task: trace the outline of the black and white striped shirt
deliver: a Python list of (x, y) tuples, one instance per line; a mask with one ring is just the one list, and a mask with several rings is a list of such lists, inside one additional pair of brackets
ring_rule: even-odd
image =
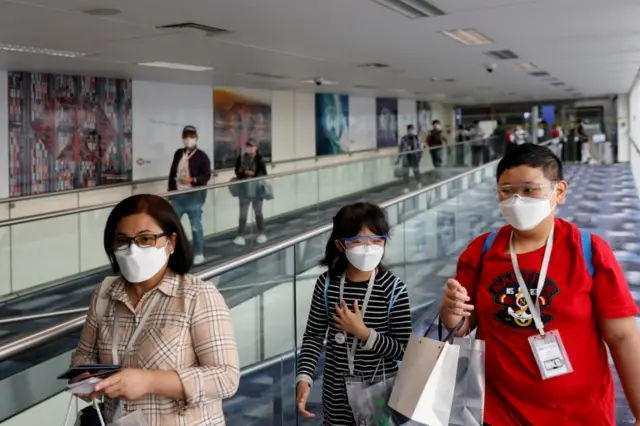
[[(327, 337), (326, 358), (323, 385), (324, 424), (334, 426), (352, 426), (355, 422), (347, 398), (344, 376), (349, 376), (347, 352), (347, 345), (351, 346), (354, 337), (348, 334), (346, 343), (338, 344), (334, 337), (339, 331), (327, 315), (324, 292), (326, 272), (318, 278), (314, 291), (308, 320), (302, 343), (301, 352), (298, 364), (296, 382), (303, 380), (311, 383), (318, 359), (323, 349), (325, 337)], [(409, 301), (406, 287), (400, 279), (396, 284), (394, 294), (394, 283), (397, 279), (391, 272), (378, 272), (364, 319), (365, 324), (371, 331), (368, 341), (358, 346), (354, 359), (355, 374), (367, 380), (371, 379), (382, 358), (386, 374), (397, 372), (397, 361), (401, 360), (412, 331), (412, 322)], [(353, 282), (346, 280), (343, 294), (344, 300), (350, 308), (356, 299), (361, 307), (368, 285), (368, 280), (364, 282)], [(335, 305), (339, 303), (340, 275), (331, 276), (327, 294), (330, 318), (335, 314)], [(398, 296), (389, 312), (388, 308), (391, 296)], [(377, 374), (382, 374), (381, 366)]]

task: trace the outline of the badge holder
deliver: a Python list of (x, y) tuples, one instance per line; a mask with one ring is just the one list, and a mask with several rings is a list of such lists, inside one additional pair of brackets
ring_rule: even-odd
[(535, 335), (528, 338), (529, 342), (531, 346), (534, 357), (541, 373), (541, 377), (545, 380), (567, 374), (572, 373), (573, 369), (567, 354), (560, 335), (557, 330), (553, 330), (542, 335)]

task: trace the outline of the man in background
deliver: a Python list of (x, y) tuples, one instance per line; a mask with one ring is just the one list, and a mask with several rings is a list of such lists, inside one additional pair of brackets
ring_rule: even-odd
[(423, 147), (415, 129), (414, 125), (410, 124), (407, 127), (407, 133), (401, 138), (399, 146), (399, 157), (395, 164), (400, 164), (402, 167), (402, 175), (405, 185), (404, 193), (409, 192), (410, 176), (411, 170), (417, 182), (418, 188), (422, 187), (419, 165), (421, 159)]
[(442, 129), (440, 121), (436, 119), (432, 123), (432, 128), (428, 134), (426, 140), (426, 144), (429, 148), (434, 168), (440, 167), (442, 163), (442, 149), (446, 142)]

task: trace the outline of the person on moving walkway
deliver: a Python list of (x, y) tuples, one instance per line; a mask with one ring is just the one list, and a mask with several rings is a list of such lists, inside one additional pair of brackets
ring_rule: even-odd
[(432, 123), (432, 130), (428, 134), (426, 140), (426, 144), (429, 148), (434, 168), (440, 167), (442, 163), (442, 147), (446, 144), (446, 140), (444, 135), (440, 121), (436, 119)]
[[(174, 155), (169, 175), (168, 187), (169, 191), (184, 190), (207, 185), (211, 177), (211, 162), (206, 153), (197, 147), (198, 134), (195, 126), (187, 126), (183, 128), (182, 136), (184, 147), (177, 150)], [(202, 223), (202, 212), (207, 193), (205, 190), (173, 195), (170, 200), (179, 218), (186, 214), (189, 220), (192, 231), (193, 243), (195, 251), (194, 263), (198, 265), (204, 262), (204, 233)]]
[(404, 192), (409, 192), (410, 172), (412, 172), (417, 182), (418, 189), (422, 187), (420, 171), (419, 167), (422, 154), (422, 145), (416, 132), (414, 126), (411, 124), (407, 126), (407, 134), (402, 137), (399, 146), (399, 156), (395, 164), (401, 163), (403, 170), (403, 178), (405, 186)]
[[(258, 234), (256, 241), (259, 245), (265, 243), (267, 239), (265, 232), (264, 218), (262, 210), (264, 199), (262, 188), (263, 182), (260, 181), (254, 182), (249, 181), (241, 185), (239, 189), (239, 217), (238, 234), (233, 243), (239, 246), (246, 245), (245, 234), (250, 204), (253, 208), (254, 216)], [(243, 155), (242, 153), (236, 161), (235, 172), (237, 180), (243, 180), (267, 175), (266, 165), (258, 151), (257, 143), (253, 140), (249, 139), (246, 144)]]
[(72, 357), (71, 365), (90, 364), (121, 364), (121, 370), (95, 385), (95, 394), (83, 396), (91, 398), (106, 397), (104, 412), (106, 423), (111, 422), (117, 411), (127, 415), (140, 410), (149, 426), (223, 424), (222, 400), (235, 394), (239, 383), (239, 358), (230, 312), (223, 298), (214, 285), (188, 273), (193, 261), (193, 252), (180, 221), (170, 203), (160, 196), (142, 194), (130, 197), (120, 202), (109, 215), (104, 232), (104, 250), (118, 276), (106, 279), (94, 292), (78, 346)]
[(321, 264), (329, 268), (316, 281), (297, 369), (297, 408), (303, 418), (311, 418), (315, 415), (307, 410), (307, 403), (318, 359), (326, 344), (326, 355), (323, 384), (323, 399), (324, 425), (355, 426), (355, 421), (347, 399), (345, 382), (356, 377), (371, 380), (378, 366), (380, 372), (393, 373), (397, 371), (397, 361), (401, 360), (412, 330), (412, 325), (408, 294), (404, 283), (381, 265), (389, 233), (389, 226), (383, 212), (378, 206), (366, 203), (357, 203), (342, 208), (333, 219), (333, 229), (326, 246), (325, 256)]
[(473, 240), (459, 258), (455, 279), (449, 279), (440, 308), (440, 317), (444, 326), (451, 329), (464, 320), (459, 336), (477, 329), (477, 337), (486, 343), (486, 391), (484, 421), (491, 426), (527, 425), (532, 426), (615, 426), (616, 401), (607, 348), (610, 352), (636, 420), (635, 425), (640, 426), (640, 368), (637, 357), (640, 352), (640, 337), (635, 318), (639, 311), (611, 247), (601, 238), (555, 216), (557, 206), (564, 203), (567, 191), (562, 162), (545, 146), (525, 144), (512, 149), (497, 165), (497, 198), (501, 212), (508, 224), (496, 233), (485, 234)]

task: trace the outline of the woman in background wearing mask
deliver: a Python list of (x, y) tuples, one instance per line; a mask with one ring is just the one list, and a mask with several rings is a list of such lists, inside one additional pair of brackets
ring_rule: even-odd
[[(211, 162), (206, 153), (197, 147), (198, 134), (195, 126), (187, 126), (183, 128), (182, 136), (184, 147), (177, 150), (174, 155), (169, 175), (168, 191), (180, 191), (207, 185), (211, 177)], [(179, 218), (187, 213), (192, 231), (193, 243), (195, 251), (194, 263), (198, 265), (204, 262), (204, 233), (202, 223), (202, 212), (204, 203), (206, 199), (207, 192), (205, 189), (171, 196), (172, 204)]]
[(371, 380), (378, 366), (378, 372), (393, 373), (397, 371), (397, 361), (401, 360), (412, 330), (411, 314), (406, 287), (397, 277), (382, 267), (381, 263), (389, 233), (389, 226), (383, 212), (378, 206), (366, 203), (357, 203), (342, 208), (333, 219), (333, 230), (328, 242), (322, 264), (329, 269), (317, 279), (313, 294), (306, 328), (303, 338), (297, 371), (297, 408), (304, 418), (315, 417), (306, 407), (318, 359), (326, 343), (326, 355), (323, 384), (323, 400), (324, 424), (349, 426), (356, 424), (348, 402), (345, 383), (351, 376)]
[(104, 232), (104, 248), (114, 271), (122, 276), (107, 278), (94, 292), (78, 347), (72, 357), (71, 365), (90, 364), (114, 364), (123, 367), (118, 372), (95, 385), (94, 394), (82, 396), (93, 399), (105, 395), (104, 417), (107, 424), (115, 417), (140, 411), (149, 426), (188, 424), (223, 424), (222, 400), (236, 393), (239, 381), (239, 360), (230, 312), (223, 298), (213, 284), (188, 273), (193, 260), (193, 253), (182, 226), (171, 205), (162, 197), (144, 194), (130, 197), (120, 202), (109, 215)]
[(459, 336), (478, 328), (476, 337), (486, 342), (486, 387), (484, 421), (491, 426), (529, 425), (534, 426), (564, 425), (569, 426), (615, 426), (615, 406), (614, 385), (607, 352), (608, 347), (635, 417), (640, 420), (640, 365), (636, 359), (640, 349), (640, 339), (635, 320), (638, 310), (621, 269), (610, 247), (602, 238), (590, 234), (555, 216), (557, 206), (564, 203), (567, 190), (562, 163), (548, 148), (531, 143), (514, 147), (497, 165), (497, 196), (501, 213), (508, 224), (496, 233), (485, 234), (475, 239), (459, 258), (455, 279), (449, 279), (440, 308), (440, 321), (450, 330), (463, 321)]
[[(238, 234), (234, 241), (237, 246), (243, 246), (247, 243), (244, 236), (246, 228), (248, 217), (249, 206), (252, 205), (258, 234), (256, 241), (259, 245), (266, 242), (264, 219), (262, 211), (264, 196), (262, 190), (263, 186), (263, 182), (258, 181), (254, 182), (246, 182), (240, 186), (238, 197), (239, 199), (239, 219)], [(244, 153), (239, 156), (236, 162), (235, 173), (238, 180), (248, 179), (267, 175), (266, 165), (258, 151), (257, 145), (254, 140), (249, 139), (244, 149)]]

